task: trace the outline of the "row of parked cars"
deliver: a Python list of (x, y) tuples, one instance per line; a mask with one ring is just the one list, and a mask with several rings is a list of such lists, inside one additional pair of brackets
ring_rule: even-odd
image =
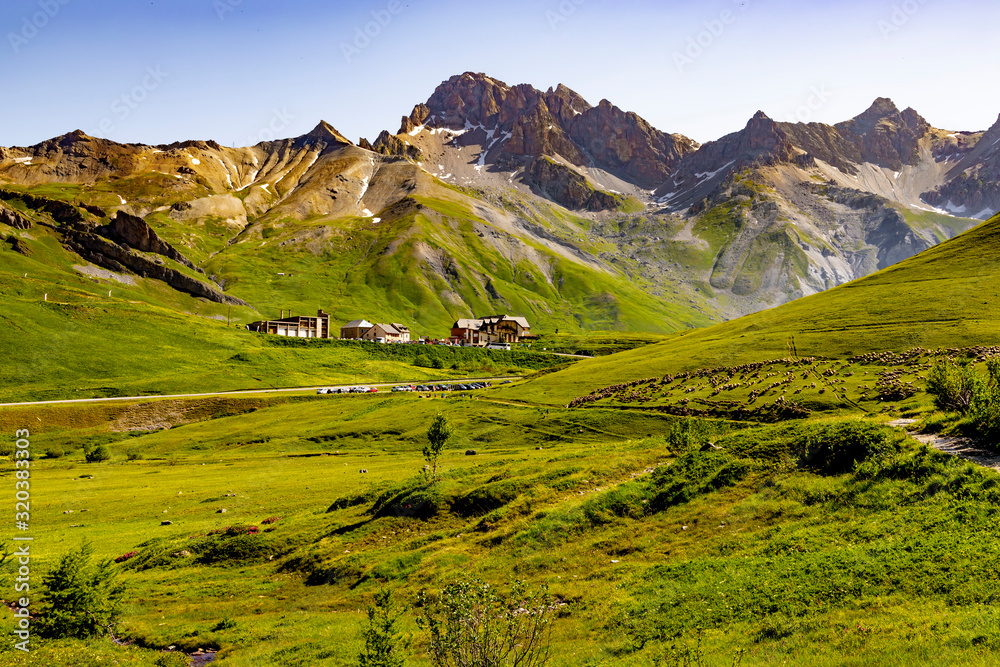
[(374, 387), (356, 386), (358, 387), (342, 388), (321, 388), (317, 390), (317, 394), (336, 394), (359, 393), (377, 393), (378, 389)]
[(483, 389), (493, 385), (488, 382), (475, 382), (471, 383), (463, 383), (444, 385), (446, 384), (430, 385), (419, 385), (413, 388), (414, 391), (423, 392), (467, 391), (472, 390)]

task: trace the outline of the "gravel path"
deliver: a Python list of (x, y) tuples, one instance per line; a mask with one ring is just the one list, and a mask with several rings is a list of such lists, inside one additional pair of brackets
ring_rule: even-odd
[[(1000, 471), (1000, 456), (977, 447), (968, 439), (959, 437), (917, 433), (908, 431), (909, 435), (918, 441), (931, 446), (943, 452), (969, 460), (981, 466)], [(905, 428), (917, 422), (915, 419), (899, 419), (889, 422), (890, 426)]]

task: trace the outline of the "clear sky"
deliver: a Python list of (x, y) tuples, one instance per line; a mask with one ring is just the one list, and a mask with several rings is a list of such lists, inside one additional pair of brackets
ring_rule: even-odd
[(228, 145), (303, 134), (324, 118), (352, 140), (398, 129), (399, 118), (428, 97), (441, 81), (467, 70), (485, 72), (510, 84), (529, 83), (542, 90), (562, 82), (595, 104), (603, 98), (640, 115), (661, 130), (682, 133), (704, 143), (741, 128), (759, 108), (777, 120), (843, 121), (865, 110), (877, 96), (891, 97), (901, 109), (911, 105), (937, 127), (955, 130), (986, 130), (1000, 115), (1000, 87), (995, 85), (1000, 44), (994, 39), (1000, 4), (979, 0), (683, 0), (463, 0), (4, 0), (0, 6), (0, 145), (29, 145), (75, 129), (125, 142), (166, 143), (188, 139), (213, 139)]

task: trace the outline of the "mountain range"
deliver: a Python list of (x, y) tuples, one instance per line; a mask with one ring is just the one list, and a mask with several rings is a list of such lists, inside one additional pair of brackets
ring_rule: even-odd
[(544, 92), (526, 84), (510, 86), (484, 74), (467, 73), (449, 78), (403, 119), (397, 132), (351, 142), (326, 121), (299, 137), (238, 148), (202, 140), (155, 146), (117, 143), (75, 131), (30, 147), (0, 148), (0, 221), (9, 227), (4, 250), (56, 267), (65, 281), (94, 281), (139, 292), (165, 285), (178, 294), (177, 309), (196, 310), (185, 298), (234, 306), (241, 321), (276, 315), (281, 308), (310, 312), (320, 306), (343, 321), (361, 317), (413, 323), (431, 335), (459, 318), (495, 311), (524, 315), (543, 328), (674, 331), (750, 313), (833, 287), (901, 261), (977, 225), (1000, 209), (1000, 121), (984, 133), (934, 129), (914, 109), (901, 110), (882, 97), (857, 117), (835, 125), (776, 122), (760, 111), (739, 131), (705, 144), (657, 128), (603, 99), (595, 107), (563, 84)]

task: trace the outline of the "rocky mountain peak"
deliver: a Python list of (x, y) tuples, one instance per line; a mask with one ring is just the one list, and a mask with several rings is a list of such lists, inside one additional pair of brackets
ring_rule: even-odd
[(901, 114), (903, 121), (910, 129), (914, 131), (917, 136), (921, 136), (927, 132), (931, 127), (929, 122), (924, 119), (914, 108), (908, 106)]
[(859, 115), (856, 119), (875, 119), (898, 115), (900, 112), (898, 108), (891, 99), (883, 97), (878, 97), (866, 111)]
[(850, 120), (833, 126), (841, 135), (856, 146), (860, 155), (860, 160), (897, 170), (901, 169), (903, 164), (914, 164), (918, 153), (917, 142), (931, 126), (912, 109), (907, 109), (905, 115), (900, 113), (895, 104), (887, 98), (878, 98), (865, 112)]
[(426, 104), (430, 113), (442, 125), (460, 128), (467, 122), (476, 125), (490, 126), (495, 125), (496, 117), (510, 90), (509, 86), (482, 73), (467, 72), (452, 77), (438, 86)]
[(302, 137), (308, 139), (339, 143), (349, 145), (353, 144), (341, 134), (330, 124), (322, 119), (315, 128)]

